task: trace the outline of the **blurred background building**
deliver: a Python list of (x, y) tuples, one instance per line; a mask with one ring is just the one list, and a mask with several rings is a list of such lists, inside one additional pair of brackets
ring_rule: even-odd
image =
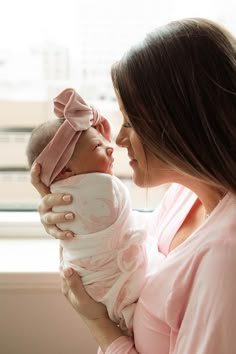
[[(50, 0), (45, 4), (28, 0), (8, 0), (0, 11), (0, 28), (2, 36), (0, 50), (0, 210), (35, 210), (38, 196), (30, 184), (28, 168), (25, 153), (25, 148), (31, 132), (34, 126), (53, 117), (52, 100), (60, 91), (67, 87), (74, 87), (87, 101), (96, 106), (111, 120), (116, 134), (121, 120), (121, 116), (115, 98), (110, 77), (110, 67), (131, 44), (139, 40), (149, 31), (171, 20), (186, 17), (207, 17), (226, 25), (232, 32), (236, 33), (236, 22), (234, 18), (235, 6), (233, 2), (206, 1), (200, 0), (195, 5), (183, 0), (176, 2), (172, 0), (161, 2), (149, 0), (144, 2), (124, 1), (114, 1), (70, 0), (60, 3), (55, 0)], [(153, 208), (163, 192), (163, 187), (151, 191), (141, 190), (134, 186), (125, 151), (115, 148), (115, 174), (124, 180), (130, 189), (134, 208)]]

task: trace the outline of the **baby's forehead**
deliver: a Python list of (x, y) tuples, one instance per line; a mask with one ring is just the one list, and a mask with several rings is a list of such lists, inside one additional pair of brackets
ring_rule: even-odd
[(90, 128), (83, 132), (81, 138), (83, 138), (83, 140), (90, 140), (94, 138), (99, 138), (99, 139), (103, 138), (99, 131), (94, 127), (90, 127)]
[(76, 145), (77, 148), (85, 148), (89, 146), (94, 142), (96, 143), (99, 139), (99, 141), (104, 140), (105, 142), (105, 139), (96, 128), (92, 127), (91, 127), (85, 131), (83, 131)]

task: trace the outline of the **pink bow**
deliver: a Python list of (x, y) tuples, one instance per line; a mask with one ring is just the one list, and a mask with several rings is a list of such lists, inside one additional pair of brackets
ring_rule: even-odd
[(101, 132), (106, 139), (110, 140), (111, 131), (109, 122), (93, 107), (88, 105), (84, 100), (74, 89), (68, 88), (61, 92), (54, 100), (54, 112), (58, 118), (65, 118), (65, 122), (60, 127), (53, 138), (44, 149), (36, 160), (41, 166), (41, 174), (40, 176), (42, 181), (45, 185), (49, 186), (56, 177), (63, 169), (70, 159), (74, 151), (77, 142), (83, 130), (86, 130), (92, 126), (103, 125), (103, 131)]

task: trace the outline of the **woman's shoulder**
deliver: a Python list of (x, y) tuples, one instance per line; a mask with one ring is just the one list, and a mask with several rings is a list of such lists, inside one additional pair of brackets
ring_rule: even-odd
[(169, 186), (169, 187), (164, 195), (160, 204), (156, 209), (154, 213), (158, 214), (158, 219), (162, 219), (168, 216), (168, 218), (173, 218), (176, 213), (180, 210), (185, 211), (187, 212), (191, 207), (195, 201), (197, 197), (195, 193), (194, 193), (189, 189), (184, 186), (179, 184), (174, 183)]
[(172, 183), (165, 194), (163, 199), (163, 203), (167, 203), (172, 202), (174, 203), (179, 201), (181, 202), (192, 197), (196, 198), (196, 194), (192, 191), (186, 187), (180, 184), (174, 183)]
[(231, 247), (236, 247), (236, 196), (229, 192), (220, 202), (210, 215), (206, 220), (202, 227), (200, 231), (205, 235), (206, 242), (204, 243), (206, 248), (214, 244), (217, 248), (219, 245), (222, 249), (226, 247), (231, 244), (230, 248)]

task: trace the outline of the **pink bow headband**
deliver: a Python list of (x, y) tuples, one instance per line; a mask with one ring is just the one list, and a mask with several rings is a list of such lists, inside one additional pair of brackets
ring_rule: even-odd
[(62, 170), (71, 158), (78, 140), (83, 130), (86, 130), (92, 126), (96, 126), (102, 123), (104, 132), (101, 132), (106, 139), (110, 140), (111, 131), (109, 122), (93, 107), (88, 105), (78, 93), (74, 89), (68, 88), (63, 91), (53, 100), (54, 104), (54, 112), (58, 118), (65, 118), (65, 122), (60, 126), (55, 135), (36, 160), (41, 166), (41, 174), (40, 176), (43, 183), (48, 187), (56, 177)]

